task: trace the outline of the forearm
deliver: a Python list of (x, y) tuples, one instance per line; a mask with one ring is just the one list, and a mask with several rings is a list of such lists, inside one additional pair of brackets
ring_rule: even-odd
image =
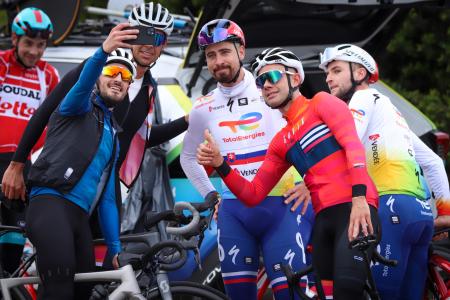
[(110, 177), (110, 178), (106, 187), (105, 192), (102, 199), (99, 204), (98, 208), (100, 225), (109, 250), (113, 256), (121, 251), (121, 246), (119, 238), (120, 228), (119, 215), (118, 210), (115, 199), (114, 173)]
[(190, 155), (182, 151), (180, 158), (180, 163), (185, 174), (192, 184), (202, 196), (202, 197), (206, 196), (210, 192), (215, 190), (215, 189), (210, 180), (205, 170), (202, 166), (198, 164), (196, 160), (195, 155)]
[(273, 168), (269, 167), (270, 162), (266, 161), (261, 166), (252, 181), (252, 182), (241, 176), (237, 170), (232, 170), (225, 160), (216, 170), (232, 193), (242, 202), (246, 205), (251, 207), (259, 204), (267, 196), (270, 191), (276, 184), (287, 169), (277, 169), (274, 165)]
[(90, 106), (90, 96), (96, 81), (100, 75), (107, 58), (108, 54), (100, 47), (91, 58), (88, 59), (83, 69), (77, 82), (70, 90), (67, 95), (63, 100), (59, 108), (59, 112), (63, 115), (67, 116), (83, 114), (83, 113), (87, 112)]
[(175, 120), (168, 123), (157, 125), (152, 125), (149, 140), (146, 147), (151, 147), (156, 146), (168, 141), (173, 138), (177, 136), (187, 130), (188, 126), (188, 122), (186, 120), (184, 116), (180, 118)]

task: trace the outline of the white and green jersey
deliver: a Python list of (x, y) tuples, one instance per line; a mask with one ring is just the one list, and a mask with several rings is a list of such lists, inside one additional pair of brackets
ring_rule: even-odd
[(356, 91), (349, 103), (349, 107), (354, 117), (358, 135), (365, 147), (369, 173), (374, 181), (380, 195), (391, 194), (408, 194), (421, 199), (430, 198), (424, 175), (428, 182), (431, 189), (438, 198), (448, 198), (448, 181), (445, 174), (445, 168), (442, 175), (442, 168), (435, 168), (436, 164), (443, 164), (439, 157), (430, 149), (411, 131), (402, 115), (386, 96), (380, 93), (375, 89), (372, 88)]

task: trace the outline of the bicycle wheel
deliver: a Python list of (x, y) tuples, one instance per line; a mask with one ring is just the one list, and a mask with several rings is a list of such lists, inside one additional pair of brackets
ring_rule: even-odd
[[(191, 282), (170, 282), (170, 292), (171, 290), (173, 300), (198, 300), (202, 299), (217, 300), (224, 300), (229, 298), (219, 291), (209, 287), (197, 283)], [(159, 290), (155, 287), (146, 294), (146, 299), (162, 299)]]

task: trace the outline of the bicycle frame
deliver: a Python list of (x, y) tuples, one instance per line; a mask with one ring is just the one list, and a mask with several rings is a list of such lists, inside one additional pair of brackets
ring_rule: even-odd
[[(431, 252), (430, 257), (428, 263), (428, 271), (427, 286), (432, 290), (427, 291), (433, 293), (432, 298), (428, 297), (431, 296), (425, 291), (424, 299), (437, 299), (433, 297), (437, 297), (438, 300), (444, 299), (450, 299), (450, 281), (449, 277), (450, 271), (450, 263), (448, 258), (450, 257), (450, 251), (446, 246), (438, 245), (439, 242), (435, 242), (430, 246)], [(449, 230), (447, 229), (441, 230), (435, 233), (435, 235)], [(447, 277), (443, 278), (443, 273), (447, 274)]]
[[(146, 300), (142, 295), (133, 270), (131, 265), (127, 265), (117, 270), (111, 271), (84, 273), (75, 274), (75, 282), (112, 281), (121, 281), (120, 285), (110, 294), (108, 299), (113, 300), (118, 300), (125, 299), (133, 295), (133, 299), (140, 300)], [(23, 277), (21, 278), (6, 278), (0, 280), (0, 285), (3, 297), (4, 300), (12, 300), (9, 289), (17, 286), (29, 284), (41, 284), (41, 281), (39, 277)]]

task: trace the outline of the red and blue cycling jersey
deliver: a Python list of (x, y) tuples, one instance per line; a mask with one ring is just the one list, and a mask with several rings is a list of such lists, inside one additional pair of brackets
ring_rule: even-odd
[(366, 165), (365, 150), (357, 135), (352, 115), (344, 102), (326, 92), (317, 93), (311, 100), (301, 96), (293, 100), (290, 108), (284, 116), (287, 121), (287, 125), (277, 133), (271, 142), (264, 161), (251, 183), (236, 172), (231, 172), (223, 178), (226, 184), (237, 197), (246, 204), (252, 206), (258, 204), (267, 194), (291, 165), (295, 167), (303, 177), (306, 185), (310, 191), (313, 206), (316, 213), (328, 207), (347, 202), (351, 202), (352, 194), (352, 186), (363, 185), (367, 187), (366, 196), (367, 202), (374, 207), (378, 207), (378, 195), (375, 187), (367, 172)]

